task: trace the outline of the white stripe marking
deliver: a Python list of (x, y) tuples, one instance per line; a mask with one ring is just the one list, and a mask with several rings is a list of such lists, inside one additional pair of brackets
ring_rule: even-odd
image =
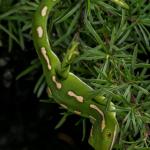
[(93, 127), (92, 125), (90, 132), (90, 137), (94, 136), (93, 135)]
[(62, 104), (60, 104), (60, 106), (66, 109), (68, 109), (68, 107), (66, 105)]
[(41, 16), (44, 16), (42, 17), (46, 16), (48, 8), (47, 6), (44, 6), (42, 10), (41, 11)]
[(38, 37), (41, 38), (43, 37), (43, 28), (41, 26), (37, 27), (37, 29)]
[(110, 148), (110, 150), (112, 150), (115, 140), (117, 131), (117, 126), (116, 124), (113, 136), (113, 138)]
[(97, 121), (96, 120), (93, 116), (89, 115), (89, 118), (93, 120), (93, 121)]
[(81, 115), (81, 112), (75, 110), (74, 113), (78, 115)]
[(96, 110), (102, 117), (102, 121), (101, 125), (102, 131), (104, 130), (105, 126), (105, 119), (104, 114), (96, 105), (92, 104), (90, 104), (90, 108), (92, 108)]
[(75, 98), (78, 102), (83, 103), (83, 97), (81, 96), (76, 95), (73, 91), (68, 91), (68, 95), (72, 97), (76, 97)]
[(48, 86), (47, 88), (47, 92), (48, 96), (51, 96), (52, 94), (51, 90)]
[(49, 59), (47, 55), (45, 47), (42, 47), (41, 50), (41, 52), (45, 59), (49, 70), (51, 70), (51, 67)]
[(56, 80), (56, 76), (52, 76), (52, 79), (54, 83), (55, 83), (57, 88), (60, 89), (61, 89), (62, 86), (63, 85)]

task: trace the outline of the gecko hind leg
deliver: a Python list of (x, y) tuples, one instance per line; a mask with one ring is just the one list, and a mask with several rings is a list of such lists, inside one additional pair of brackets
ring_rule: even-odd
[(79, 41), (78, 43), (79, 36), (80, 35), (76, 34), (73, 39), (68, 49), (67, 50), (67, 51), (61, 65), (61, 69), (58, 71), (58, 75), (62, 78), (64, 79), (67, 78), (68, 74), (69, 76), (70, 66), (72, 62), (73, 62), (75, 58), (78, 54), (78, 49)]

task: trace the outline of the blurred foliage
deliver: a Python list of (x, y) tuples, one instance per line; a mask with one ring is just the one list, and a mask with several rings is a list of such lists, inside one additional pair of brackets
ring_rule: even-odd
[[(68, 0), (60, 2), (51, 12), (48, 27), (49, 37), (52, 48), (62, 61), (69, 44), (76, 33), (79, 33), (80, 39), (79, 51), (80, 55), (75, 60), (72, 65), (71, 70), (83, 80), (95, 89), (94, 95), (98, 93), (105, 96), (108, 100), (108, 105), (111, 100), (115, 105), (120, 126), (120, 130), (117, 141), (115, 146), (116, 150), (133, 149), (141, 149), (150, 147), (150, 74), (150, 66), (149, 62), (150, 54), (150, 4), (149, 0), (134, 0), (136, 1), (126, 0), (126, 2), (129, 6), (129, 9), (124, 9), (112, 1), (104, 0), (79, 0)], [(0, 3), (0, 45), (2, 48), (4, 43), (8, 42), (7, 47), (9, 52), (13, 51), (13, 46), (15, 42), (20, 46), (22, 50), (26, 49), (25, 41), (32, 41), (31, 32), (32, 20), (32, 16), (39, 4), (39, 0), (32, 1), (28, 0), (15, 1), (11, 0), (1, 0)], [(45, 80), (42, 73), (34, 88), (34, 93), (44, 101), (48, 98), (43, 96), (46, 90)], [(18, 75), (17, 79), (36, 70), (37, 74), (41, 68), (39, 60), (35, 58), (36, 59), (31, 61), (31, 65), (20, 74)], [(62, 119), (56, 128), (66, 121), (66, 112)], [(4, 32), (7, 36), (3, 40), (3, 34)], [(30, 50), (34, 50), (34, 46), (32, 45)], [(51, 97), (51, 102), (54, 102)]]

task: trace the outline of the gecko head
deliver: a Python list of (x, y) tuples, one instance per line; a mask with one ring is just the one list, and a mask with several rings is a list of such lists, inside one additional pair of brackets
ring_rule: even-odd
[(108, 114), (110, 115), (107, 115), (106, 120), (106, 126), (104, 130), (102, 132), (102, 138), (104, 139), (102, 143), (101, 142), (102, 148), (103, 146), (105, 150), (112, 150), (114, 144), (116, 139), (118, 128), (119, 128), (118, 123), (115, 117), (114, 118), (112, 114)]
[[(90, 138), (89, 137), (89, 142), (95, 149), (96, 150), (112, 150), (117, 134), (119, 127), (116, 117), (116, 112), (112, 110), (115, 110), (115, 107), (113, 103), (111, 101), (107, 111), (106, 109), (106, 105), (107, 101), (104, 97), (100, 96), (98, 96), (94, 98), (94, 100), (98, 105), (95, 107), (92, 106), (92, 108), (96, 109), (98, 113), (99, 112), (100, 116), (98, 120), (97, 118), (95, 122), (93, 122), (93, 125)], [(110, 110), (112, 111), (109, 111)]]
[(89, 142), (95, 150), (112, 150), (117, 134), (118, 128), (118, 123), (116, 119), (112, 114), (113, 113), (110, 113), (105, 116), (105, 128), (103, 129), (101, 129), (101, 127), (98, 122), (95, 122), (93, 125), (92, 132), (91, 130), (91, 135), (89, 139)]

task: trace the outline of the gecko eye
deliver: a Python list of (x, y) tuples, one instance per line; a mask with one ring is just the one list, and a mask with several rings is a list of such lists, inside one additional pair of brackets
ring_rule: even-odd
[(112, 132), (110, 131), (106, 131), (106, 136), (109, 138), (111, 138), (112, 134)]
[(108, 138), (110, 138), (112, 134), (110, 133), (112, 132), (108, 132), (107, 135)]

